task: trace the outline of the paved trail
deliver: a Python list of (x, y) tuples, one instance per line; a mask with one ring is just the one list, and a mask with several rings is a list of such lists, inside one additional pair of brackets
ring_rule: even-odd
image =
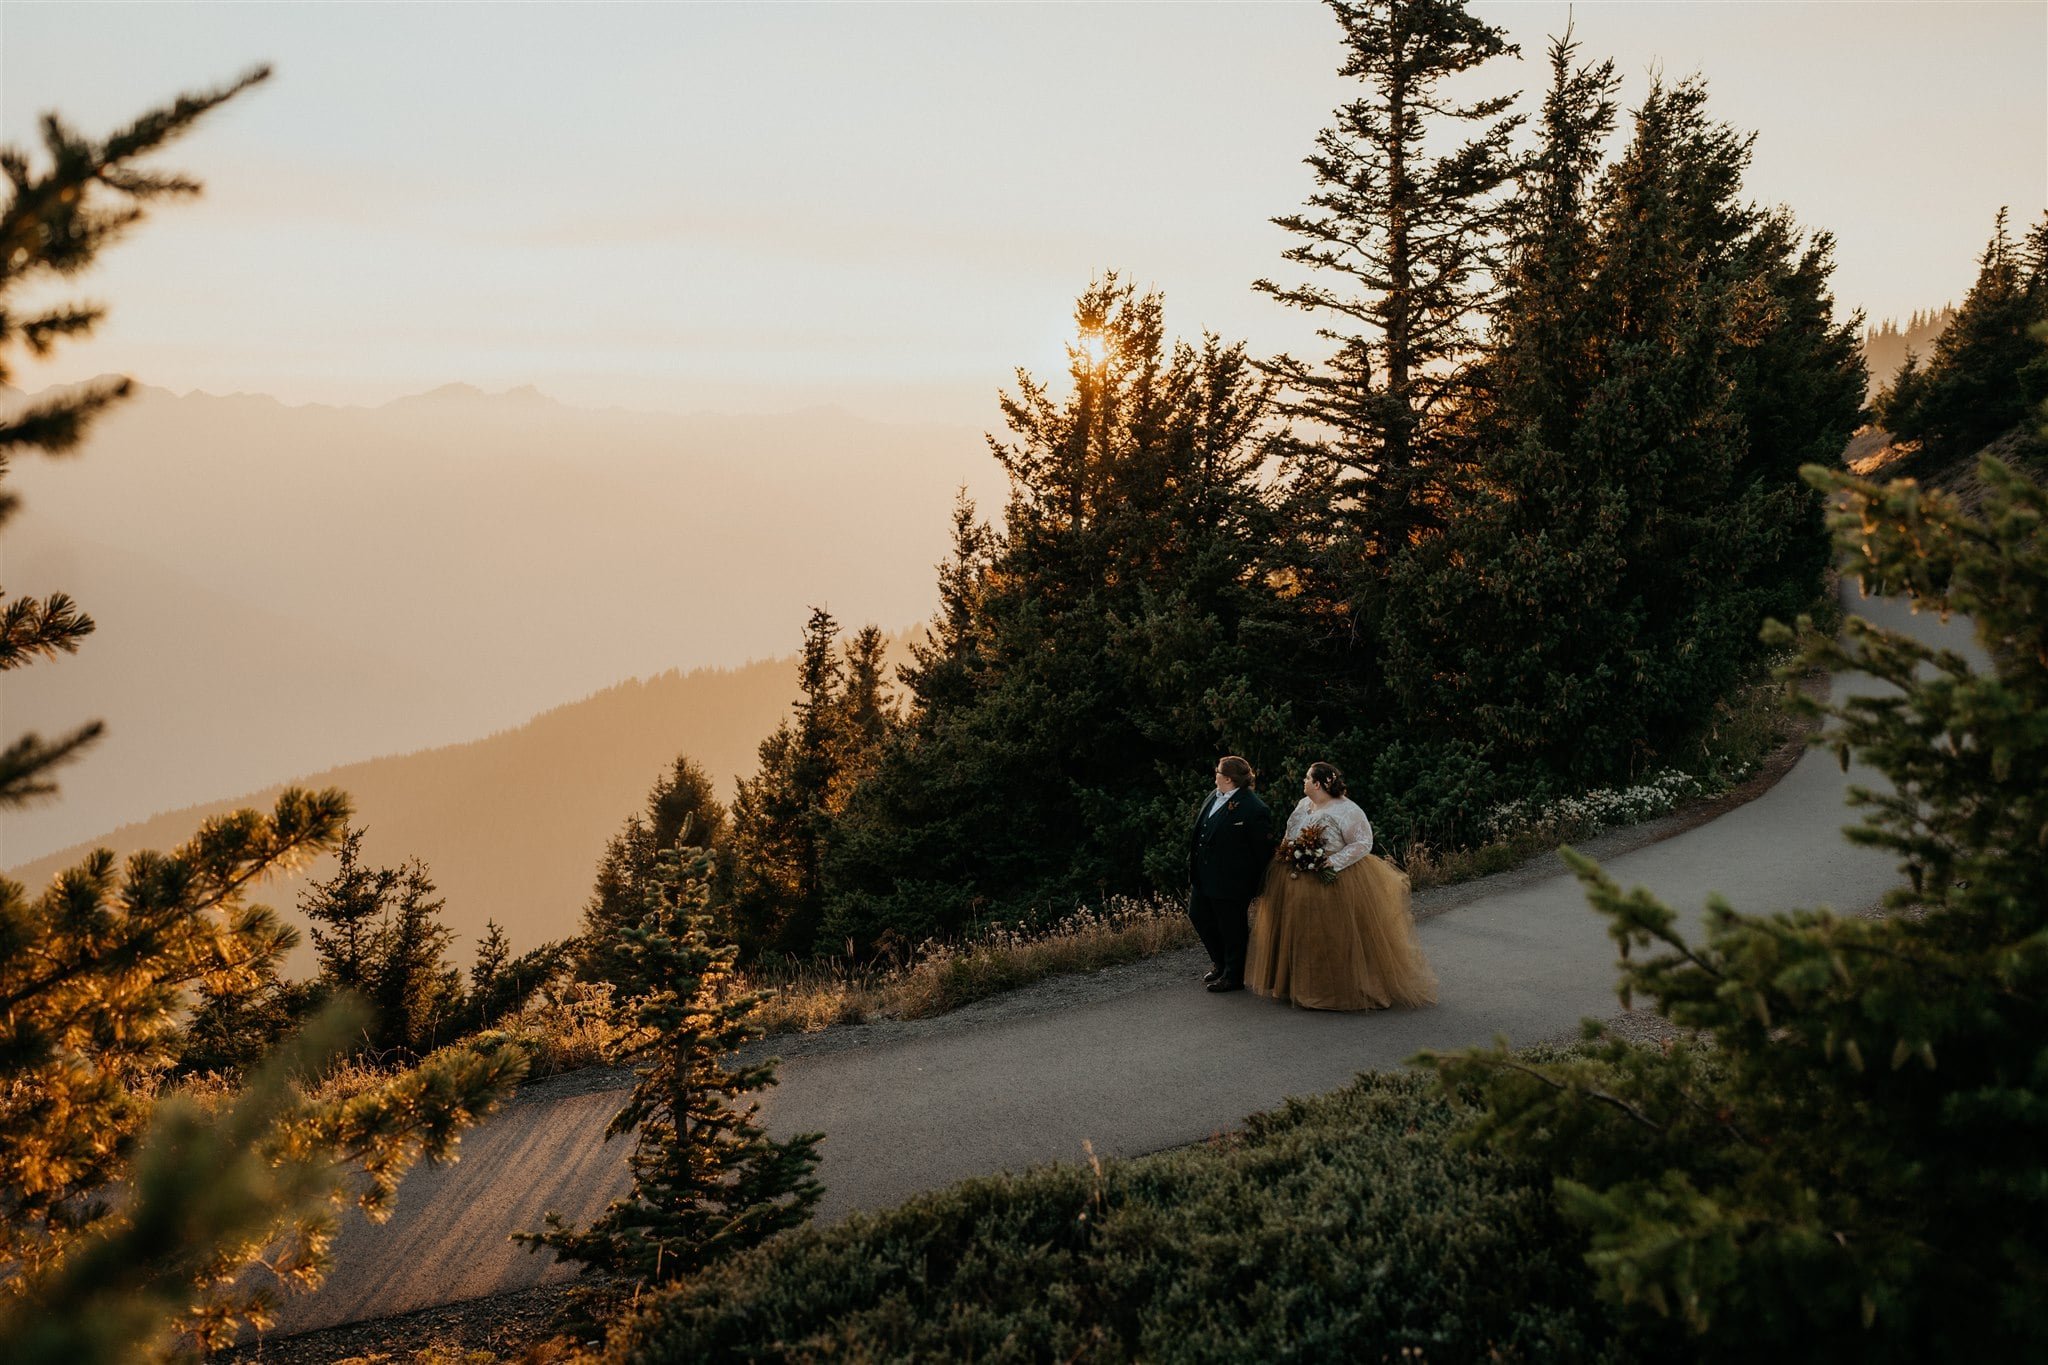
[[(1571, 876), (1544, 877), (1523, 877), (1420, 924), (1422, 942), (1441, 978), (1443, 1004), (1431, 1010), (1338, 1015), (1301, 1011), (1243, 994), (1212, 996), (1200, 990), (1194, 949), (1122, 977), (1131, 988), (1060, 1007), (856, 1033), (821, 1045), (795, 1042), (762, 1111), (775, 1133), (823, 1130), (824, 1219), (882, 1206), (962, 1177), (1081, 1157), (1085, 1139), (1103, 1156), (1136, 1155), (1202, 1138), (1288, 1097), (1340, 1087), (1359, 1070), (1394, 1067), (1420, 1049), (1486, 1042), (1499, 1033), (1526, 1042), (1568, 1034), (1581, 1018), (1614, 1013), (1614, 949)], [(403, 1184), (395, 1218), (376, 1228), (352, 1213), (336, 1246), (335, 1270), (320, 1292), (289, 1302), (280, 1331), (296, 1332), (525, 1287), (565, 1271), (506, 1240), (513, 1230), (538, 1228), (549, 1209), (585, 1223), (625, 1187), (626, 1140), (601, 1140), (620, 1097), (615, 1089), (571, 1094), (575, 1079), (560, 1085), (543, 1084), (465, 1139), (459, 1164), (416, 1172)], [(1831, 754), (1811, 752), (1763, 796), (1699, 827), (1611, 860), (1606, 866), (1621, 884), (1649, 886), (1698, 928), (1698, 909), (1713, 891), (1748, 911), (1824, 905), (1853, 910), (1873, 906), (1898, 877), (1889, 856), (1851, 847), (1841, 836), (1847, 782), (1877, 783), (1870, 771), (1841, 772)], [(1851, 605), (1885, 624), (1976, 653), (1964, 630), (1883, 603)], [(1840, 678), (1834, 688), (1872, 688), (1868, 678)]]

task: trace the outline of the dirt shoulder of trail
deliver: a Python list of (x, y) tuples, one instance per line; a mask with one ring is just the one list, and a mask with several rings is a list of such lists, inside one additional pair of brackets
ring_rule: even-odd
[[(448, 1362), (555, 1360), (562, 1356), (536, 1348), (560, 1336), (556, 1325), (568, 1311), (579, 1286), (572, 1280), (304, 1333), (259, 1340), (205, 1357), (213, 1365), (411, 1365), (420, 1352), (439, 1352), (432, 1359)], [(591, 1338), (575, 1344), (593, 1348), (600, 1343)]]

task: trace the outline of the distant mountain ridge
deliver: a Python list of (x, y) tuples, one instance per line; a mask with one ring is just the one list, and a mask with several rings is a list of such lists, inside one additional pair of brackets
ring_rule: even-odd
[(1002, 477), (976, 430), (881, 424), (826, 410), (760, 417), (572, 408), (528, 387), (495, 394), (452, 384), (375, 407), (293, 406), (261, 394), (177, 394), (146, 386), (105, 418), (74, 457), (18, 462), (9, 476), (27, 511), (5, 540), (9, 595), (69, 592), (100, 625), (77, 656), (9, 673), (0, 684), (7, 733), (59, 734), (90, 718), (108, 722), (108, 739), (65, 772), (62, 799), (6, 817), (0, 864), (19, 863), (124, 824), (299, 772), (486, 735), (626, 678), (776, 656), (793, 647), (809, 605), (825, 605), (849, 623), (899, 628), (930, 615), (957, 487), (1000, 498)]
[[(729, 800), (734, 778), (753, 773), (758, 743), (788, 713), (796, 691), (793, 656), (733, 668), (670, 672), (622, 683), (480, 740), (336, 767), (236, 797), (159, 815), (9, 870), (8, 875), (36, 890), (95, 846), (122, 854), (177, 846), (211, 816), (246, 806), (269, 808), (285, 785), (342, 788), (353, 797), (367, 859), (390, 866), (411, 855), (425, 860), (446, 902), (445, 921), (461, 935), (455, 957), (466, 962), (488, 919), (497, 920), (520, 949), (574, 932), (603, 846), (627, 816), (642, 808), (648, 788), (679, 753), (697, 760)], [(307, 881), (331, 874), (332, 856), (259, 889), (256, 899), (290, 913)], [(310, 949), (302, 944), (292, 964), (301, 975), (311, 966)]]

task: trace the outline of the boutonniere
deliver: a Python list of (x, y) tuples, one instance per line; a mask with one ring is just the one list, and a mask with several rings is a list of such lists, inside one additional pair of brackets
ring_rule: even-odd
[(1238, 809), (1239, 803), (1238, 799), (1232, 798), (1226, 802), (1226, 811), (1234, 811)]

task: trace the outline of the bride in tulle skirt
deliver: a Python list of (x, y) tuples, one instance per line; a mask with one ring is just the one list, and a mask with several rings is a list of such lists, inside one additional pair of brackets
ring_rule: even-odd
[[(1437, 981), (1419, 946), (1412, 918), (1409, 877), (1372, 853), (1372, 831), (1363, 811), (1345, 796), (1343, 777), (1333, 765), (1319, 761), (1310, 767), (1303, 783), (1304, 796), (1289, 818), (1286, 835), (1254, 907), (1244, 982), (1253, 992), (1308, 1008), (1342, 1010), (1431, 1005), (1437, 1002)], [(1323, 868), (1314, 868), (1319, 844)]]

